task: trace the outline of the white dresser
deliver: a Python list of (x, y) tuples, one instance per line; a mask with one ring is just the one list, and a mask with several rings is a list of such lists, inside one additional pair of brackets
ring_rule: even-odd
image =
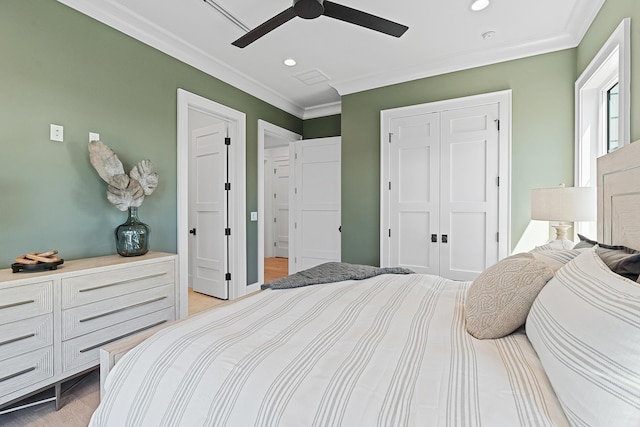
[(27, 272), (13, 273), (11, 269), (0, 270), (0, 408), (44, 388), (55, 386), (57, 408), (59, 404), (60, 383), (64, 380), (97, 366), (99, 362), (99, 347), (159, 326), (179, 318), (179, 294), (177, 254), (150, 252), (143, 256), (127, 258), (116, 255), (67, 261), (54, 271), (31, 273)]

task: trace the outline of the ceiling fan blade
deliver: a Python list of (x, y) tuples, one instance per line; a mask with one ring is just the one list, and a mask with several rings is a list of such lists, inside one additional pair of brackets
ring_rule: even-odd
[(345, 6), (325, 0), (323, 3), (324, 7), (324, 11), (323, 15), (336, 19), (371, 29), (380, 32), (396, 37), (402, 36), (408, 29), (408, 27), (386, 19), (358, 10)]
[(287, 22), (296, 16), (293, 7), (290, 7), (247, 33), (233, 42), (232, 45), (243, 48), (265, 35), (276, 28)]

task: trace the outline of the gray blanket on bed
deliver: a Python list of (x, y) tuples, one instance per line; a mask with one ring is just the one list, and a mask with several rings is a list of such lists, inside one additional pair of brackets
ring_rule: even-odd
[(328, 262), (267, 283), (262, 285), (260, 289), (286, 289), (318, 284), (335, 282), (347, 280), (360, 280), (383, 274), (412, 274), (414, 272), (406, 268), (398, 267), (377, 267), (336, 262)]

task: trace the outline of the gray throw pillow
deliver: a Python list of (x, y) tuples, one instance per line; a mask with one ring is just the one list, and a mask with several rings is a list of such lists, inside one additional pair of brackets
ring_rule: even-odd
[(598, 246), (596, 249), (596, 253), (609, 268), (611, 270), (616, 273), (633, 281), (638, 281), (640, 274), (640, 252), (634, 250), (623, 246), (615, 247), (604, 247)]
[(503, 337), (515, 331), (524, 324), (532, 304), (539, 292), (554, 275), (553, 270), (545, 263), (534, 258), (533, 254), (523, 253), (508, 257), (488, 268), (475, 279), (466, 294), (465, 309), (466, 329), (474, 337), (480, 339), (491, 339)]

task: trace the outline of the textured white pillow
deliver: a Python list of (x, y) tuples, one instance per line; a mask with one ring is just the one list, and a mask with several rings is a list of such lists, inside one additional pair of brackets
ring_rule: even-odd
[(473, 282), (467, 292), (465, 302), (465, 311), (466, 329), (474, 337), (480, 339), (491, 339), (503, 337), (513, 332), (524, 324), (532, 304), (541, 289), (553, 275), (553, 271), (543, 262), (537, 260), (530, 253), (522, 253), (505, 258), (482, 272)]
[(534, 252), (530, 252), (535, 258), (545, 263), (555, 272), (581, 253), (585, 249), (571, 250), (543, 250)]
[(539, 294), (532, 307), (526, 322), (526, 332), (537, 353), (568, 419), (573, 426), (640, 426), (640, 285), (612, 272), (596, 253), (594, 248), (584, 252), (560, 269)]

